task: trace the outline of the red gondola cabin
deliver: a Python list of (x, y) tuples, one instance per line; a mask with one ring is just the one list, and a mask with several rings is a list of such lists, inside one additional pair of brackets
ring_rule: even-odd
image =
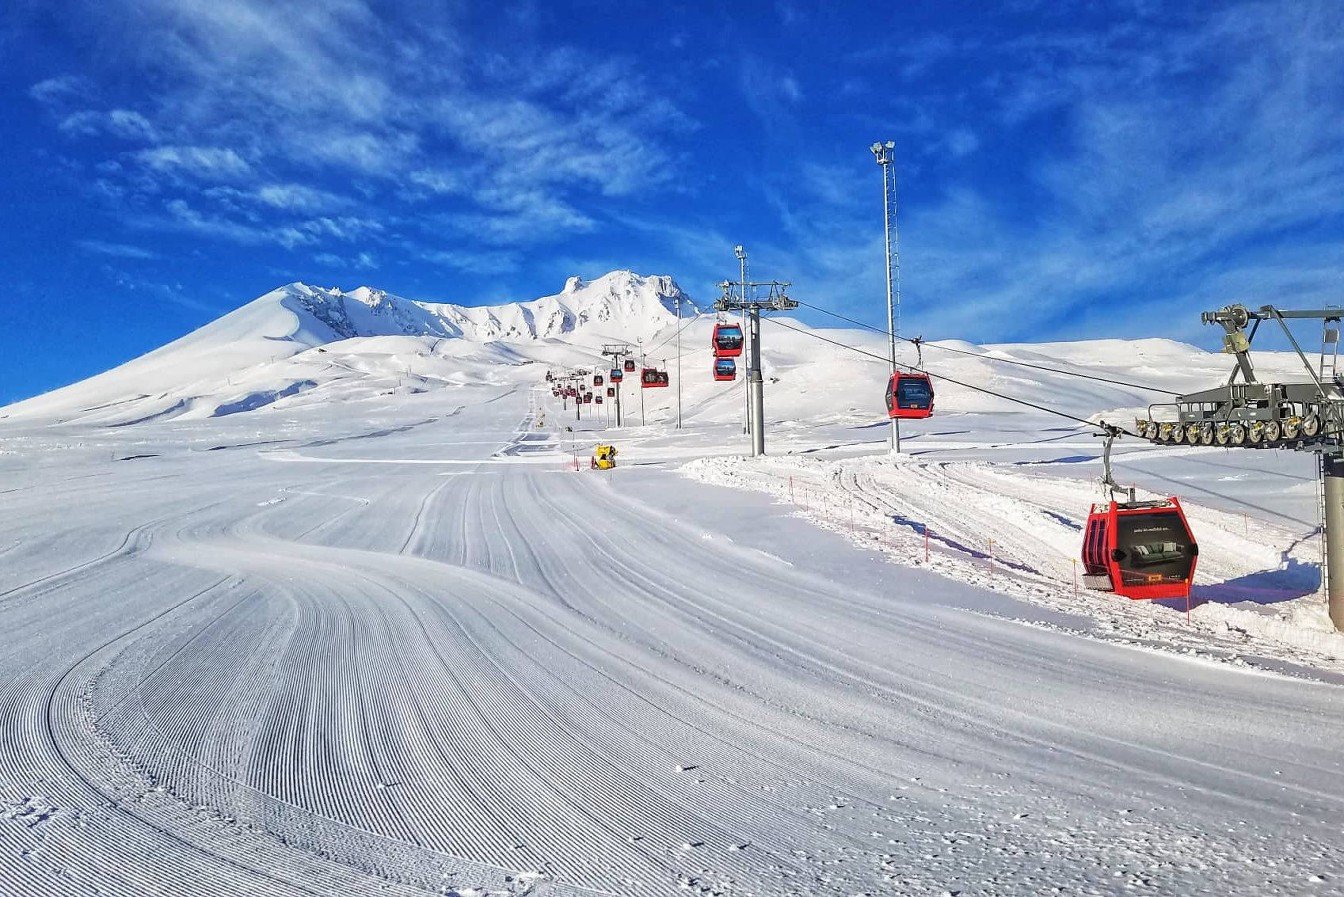
[(644, 368), (641, 373), (641, 388), (657, 388), (669, 386), (669, 374), (652, 368)]
[(735, 361), (730, 358), (719, 358), (715, 360), (713, 368), (713, 376), (715, 381), (732, 381), (736, 379), (737, 374)]
[(743, 333), (740, 325), (736, 324), (716, 323), (713, 330), (712, 345), (716, 358), (734, 358), (742, 355), (743, 343)]
[(1092, 506), (1084, 536), (1082, 555), (1085, 585), (1089, 588), (1108, 591), (1130, 599), (1184, 598), (1188, 596), (1196, 567), (1198, 548), (1177, 497), (1162, 500), (1127, 503), (1113, 501)]
[(619, 367), (610, 368), (609, 379), (612, 384), (620, 384), (623, 380), (623, 370)]
[(593, 376), (593, 386), (600, 386), (604, 385), (604, 379), (602, 375), (598, 374)]
[(616, 393), (616, 389), (613, 387), (607, 387), (606, 392), (606, 396), (610, 398), (611, 397), (615, 397)]
[(630, 359), (624, 361), (623, 367), (625, 372), (630, 373), (635, 372), (636, 368), (636, 365), (634, 361)]
[(905, 419), (925, 419), (932, 416), (934, 405), (934, 393), (930, 379), (927, 374), (898, 372), (891, 375), (885, 395), (885, 401), (890, 418)]

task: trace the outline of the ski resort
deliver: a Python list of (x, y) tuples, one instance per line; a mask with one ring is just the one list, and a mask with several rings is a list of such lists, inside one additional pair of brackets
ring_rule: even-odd
[[(1217, 879), (1249, 891), (1302, 892), (1332, 869), (1335, 742), (1344, 641), (1328, 621), (1321, 578), (1315, 471), (1307, 454), (1277, 453), (1250, 469), (1216, 446), (1165, 448), (1116, 439), (1110, 465), (1140, 493), (1118, 513), (1180, 514), (1178, 531), (1136, 538), (1176, 546), (1194, 585), (1136, 595), (1093, 521), (1118, 514), (1102, 483), (1104, 439), (1089, 419), (1131, 419), (1152, 395), (1126, 377), (1187, 393), (1227, 371), (1227, 357), (1160, 340), (1044, 346), (931, 343), (921, 348), (938, 390), (933, 416), (906, 422), (901, 456), (887, 452), (882, 338), (860, 329), (815, 329), (783, 317), (759, 339), (769, 451), (753, 458), (742, 431), (743, 383), (712, 377), (714, 354), (741, 349), (725, 314), (703, 309), (670, 278), (615, 272), (535, 301), (474, 310), (413, 302), (381, 292), (287, 285), (159, 351), (96, 378), (4, 409), (3, 614), (10, 648), (1, 771), (12, 794), (0, 826), (0, 877), (16, 895), (99, 889), (195, 894), (202, 879), (233, 892), (882, 894), (956, 890), (1028, 894), (1040, 880), (1083, 891), (1144, 878), (1174, 892)], [(1265, 352), (1258, 370), (1290, 373), (1296, 358)], [(582, 400), (609, 388), (622, 398), (622, 426), (614, 408)], [(602, 347), (642, 345), (646, 352), (612, 361)], [(658, 390), (639, 370), (667, 373), (675, 388)], [(1209, 716), (1207, 706), (1254, 708)]]
[(1141, 3), (639, 5), (256, 0), (20, 3), (0, 18), (0, 97), (12, 116), (0, 211), (0, 897), (1035, 897), (1344, 895), (1344, 215), (1344, 9), (1322, 1), (1241, 0), (1200, 8)]

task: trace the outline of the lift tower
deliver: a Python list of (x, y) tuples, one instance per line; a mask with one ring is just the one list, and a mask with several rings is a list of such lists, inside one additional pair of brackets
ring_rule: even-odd
[[(624, 358), (634, 355), (634, 348), (627, 343), (609, 343), (603, 345), (601, 352), (603, 356), (612, 357), (615, 368), (623, 367)], [(624, 371), (622, 371), (622, 382), (614, 383), (614, 390), (616, 417), (616, 425), (619, 429), (622, 425), (621, 387), (624, 380)]]
[[(753, 424), (751, 435), (752, 457), (765, 454), (764, 440), (763, 380), (761, 369), (760, 342), (760, 311), (785, 311), (797, 308), (799, 304), (788, 297), (787, 292), (790, 282), (744, 282), (742, 295), (734, 295), (733, 287), (740, 285), (727, 280), (719, 284), (722, 294), (714, 307), (718, 312), (741, 311), (748, 315), (749, 329), (749, 351), (747, 389), (749, 408), (748, 420)], [(764, 288), (766, 295), (760, 299), (760, 288)]]
[[(1201, 314), (1202, 323), (1222, 326), (1224, 351), (1235, 356), (1235, 365), (1226, 384), (1177, 397), (1173, 402), (1150, 405), (1148, 417), (1136, 420), (1136, 434), (1155, 443), (1256, 448), (1283, 448), (1317, 453), (1322, 484), (1322, 521), (1325, 542), (1324, 577), (1330, 618), (1338, 631), (1344, 631), (1344, 378), (1337, 369), (1342, 308), (1284, 310), (1268, 304), (1254, 311), (1238, 303)], [(1251, 356), (1251, 344), (1263, 322), (1275, 322), (1303, 365), (1308, 378), (1294, 382), (1264, 382), (1257, 378)], [(1323, 326), (1320, 354), (1314, 366), (1288, 326), (1290, 320), (1320, 320)]]

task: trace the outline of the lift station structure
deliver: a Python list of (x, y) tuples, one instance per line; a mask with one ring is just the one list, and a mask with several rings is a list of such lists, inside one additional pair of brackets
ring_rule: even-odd
[[(1323, 574), (1329, 614), (1336, 629), (1344, 632), (1344, 377), (1338, 367), (1341, 308), (1284, 310), (1268, 304), (1255, 311), (1239, 303), (1201, 314), (1202, 323), (1222, 326), (1224, 351), (1235, 356), (1234, 370), (1223, 385), (1176, 397), (1174, 401), (1150, 405), (1148, 417), (1136, 420), (1136, 435), (1158, 444), (1290, 449), (1316, 453), (1321, 484), (1321, 516), (1325, 543)], [(1252, 342), (1264, 322), (1275, 322), (1301, 362), (1307, 378), (1293, 382), (1264, 382), (1257, 377), (1251, 355)], [(1320, 350), (1314, 364), (1287, 324), (1294, 320), (1318, 320), (1323, 323)]]

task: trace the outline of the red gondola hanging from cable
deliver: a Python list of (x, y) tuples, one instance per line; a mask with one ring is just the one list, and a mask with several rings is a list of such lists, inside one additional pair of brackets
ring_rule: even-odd
[(713, 377), (715, 381), (732, 381), (736, 379), (737, 374), (735, 361), (730, 358), (717, 358), (714, 363), (713, 370)]
[(594, 397), (594, 402), (599, 405), (604, 403), (603, 395), (599, 394)]
[(626, 373), (631, 373), (636, 371), (636, 363), (631, 359), (624, 360), (623, 368)]
[(1082, 554), (1085, 587), (1107, 591), (1131, 599), (1188, 598), (1197, 562), (1198, 548), (1178, 499), (1171, 497), (1163, 500), (1139, 502), (1108, 502), (1092, 505), (1084, 535)]
[(604, 385), (604, 377), (600, 374), (596, 374), (593, 378), (593, 386), (600, 386)]
[(657, 388), (669, 386), (669, 373), (652, 368), (644, 368), (641, 372), (641, 388)]
[(619, 367), (613, 367), (609, 373), (609, 379), (612, 384), (620, 384), (623, 380), (623, 370)]
[(743, 343), (743, 333), (740, 325), (727, 323), (715, 323), (712, 338), (712, 347), (716, 358), (734, 358), (742, 355)]
[(615, 397), (616, 393), (616, 389), (613, 387), (608, 387), (606, 391), (607, 397)]
[(890, 418), (905, 419), (925, 419), (932, 416), (934, 407), (934, 394), (930, 378), (926, 374), (918, 373), (897, 372), (891, 375), (885, 395), (886, 406)]

